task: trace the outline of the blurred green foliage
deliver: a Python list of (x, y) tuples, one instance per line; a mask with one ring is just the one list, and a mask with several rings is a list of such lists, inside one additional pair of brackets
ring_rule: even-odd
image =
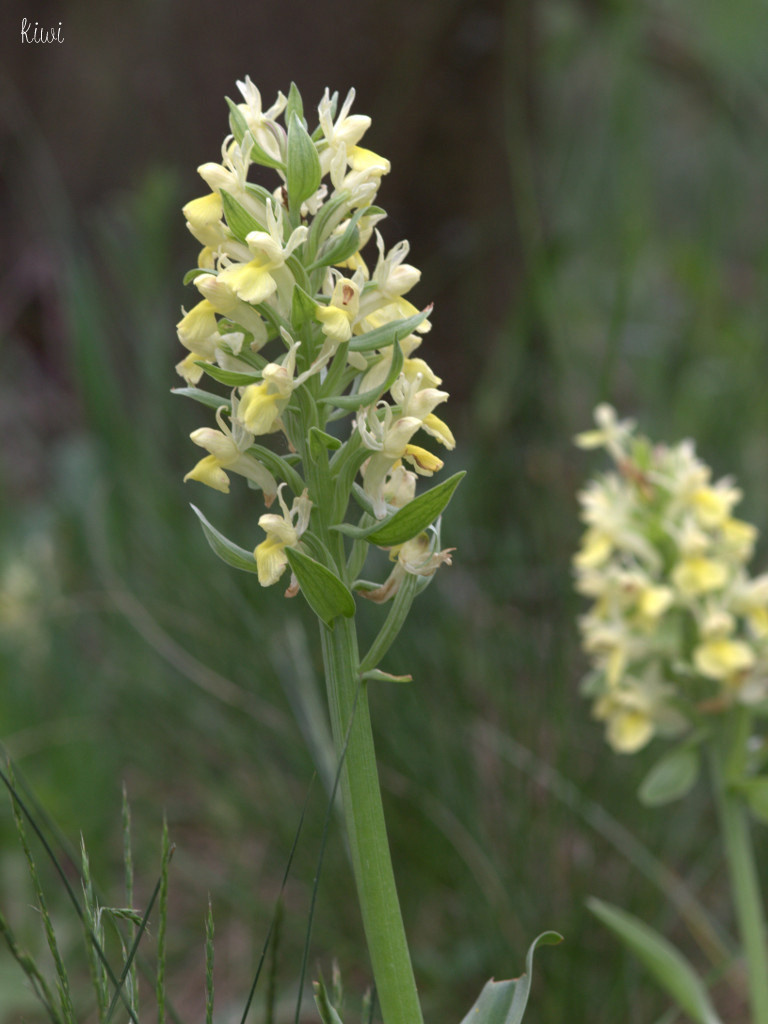
[[(387, 239), (408, 235), (417, 203), (433, 203), (417, 226), (412, 259), (426, 270), (416, 301), (437, 298), (434, 334), (446, 333), (444, 384), (462, 400), (452, 424), (460, 444), (445, 469), (470, 471), (445, 517), (443, 540), (458, 547), (453, 567), (438, 574), (385, 668), (415, 676), (410, 687), (379, 687), (372, 700), (396, 869), (428, 1020), (461, 1019), (487, 977), (518, 970), (530, 940), (546, 927), (563, 932), (567, 942), (539, 958), (529, 1014), (533, 1021), (648, 1022), (664, 1007), (641, 973), (583, 908), (590, 893), (638, 912), (705, 962), (663, 890), (670, 880), (642, 867), (644, 849), (683, 877), (714, 913), (723, 910), (722, 874), (708, 808), (694, 796), (669, 816), (639, 806), (633, 792), (656, 751), (624, 761), (609, 752), (577, 691), (583, 666), (575, 636), (569, 560), (577, 535), (575, 492), (589, 467), (569, 442), (604, 398), (656, 437), (693, 436), (718, 473), (734, 472), (747, 494), (741, 512), (765, 530), (768, 489), (766, 167), (768, 163), (768, 14), (757, 0), (728, 4), (558, 0), (537, 4), (509, 3), (434, 7), (435, 38), (463, 25), (496, 69), (476, 124), (466, 109), (452, 128), (455, 153), (423, 140), (424, 162), (400, 150), (384, 192), (401, 182)], [(95, 207), (67, 194), (32, 116), (11, 120), (17, 224), (28, 223), (35, 246), (4, 267), (0, 573), (0, 730), (20, 772), (71, 843), (84, 831), (95, 875), (111, 890), (120, 876), (120, 786), (125, 779), (133, 807), (136, 877), (156, 878), (163, 810), (178, 848), (170, 876), (169, 989), (185, 1019), (202, 1018), (205, 893), (211, 891), (216, 919), (218, 1007), (242, 1007), (315, 763), (327, 781), (330, 765), (313, 624), (302, 608), (219, 563), (203, 541), (190, 499), (245, 548), (253, 544), (256, 512), (242, 492), (228, 498), (180, 482), (196, 457), (186, 435), (201, 422), (195, 407), (172, 395), (179, 304), (192, 301), (179, 282), (196, 249), (184, 235), (180, 208), (196, 187), (170, 147)], [(326, 853), (312, 951), (325, 970), (337, 955), (353, 990), (368, 980), (342, 837), (336, 833)], [(316, 786), (288, 888), (276, 976), (288, 1019), (325, 808), (322, 786)], [(408, 105), (395, 80), (423, 85), (428, 71), (404, 64), (380, 74), (370, 137), (385, 154)], [(0, 884), (4, 906), (22, 886), (10, 811), (0, 819)], [(485, 187), (473, 149), (495, 157), (485, 208), (476, 199)], [(726, 984), (716, 992), (734, 1023), (747, 1018)], [(634, 835), (640, 847), (621, 848), (610, 814)], [(228, 90), (257, 66), (228, 68)], [(300, 67), (284, 65), (310, 99)], [(441, 68), (437, 43), (426, 67)], [(495, 131), (490, 151), (479, 121)], [(0, 1007), (10, 1022), (22, 1003)]]

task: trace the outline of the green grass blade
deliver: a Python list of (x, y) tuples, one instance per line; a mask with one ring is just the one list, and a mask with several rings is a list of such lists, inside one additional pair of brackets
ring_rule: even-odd
[[(25, 817), (42, 844), (55, 869), (76, 912), (78, 917), (85, 928), (88, 940), (104, 968), (111, 983), (117, 987), (118, 981), (102, 947), (92, 929), (88, 924), (85, 914), (64, 870), (45, 836), (6, 774), (0, 768), (0, 779), (19, 806)], [(124, 999), (124, 1005), (132, 1024), (140, 1024), (134, 1012)]]
[(286, 864), (272, 919), (270, 923), (260, 957), (241, 1019), (240, 1024), (245, 1024), (255, 993), (260, 976), (273, 935), (279, 924), (279, 916), (281, 912), (281, 901), (301, 834), (312, 789), (313, 776), (305, 800)]
[(213, 1024), (214, 992), (214, 924), (211, 900), (209, 895), (208, 904), (208, 911), (205, 924), (205, 962), (206, 968), (205, 983), (206, 1005), (206, 1024)]
[(294, 1024), (299, 1024), (301, 1016), (301, 1007), (303, 999), (303, 991), (309, 954), (309, 950), (317, 896), (330, 823), (333, 816), (336, 797), (351, 732), (354, 720), (361, 683), (357, 688), (349, 719), (343, 747), (339, 758), (333, 785), (327, 803), (326, 810), (309, 910), (298, 990)]
[(587, 906), (595, 916), (621, 939), (646, 967), (658, 984), (696, 1024), (722, 1024), (703, 984), (687, 960), (671, 943), (649, 926), (624, 910), (592, 897), (587, 902)]

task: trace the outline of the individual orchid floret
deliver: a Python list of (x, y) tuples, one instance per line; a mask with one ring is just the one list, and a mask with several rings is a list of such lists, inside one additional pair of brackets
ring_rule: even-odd
[(414, 373), (402, 372), (391, 388), (392, 396), (399, 406), (404, 417), (412, 416), (420, 419), (423, 429), (451, 451), (455, 446), (455, 440), (448, 426), (433, 413), (433, 409), (449, 397), (448, 393), (432, 387), (422, 387), (422, 373), (418, 370)]
[(288, 337), (289, 349), (282, 362), (268, 364), (262, 369), (262, 382), (248, 385), (242, 389), (238, 415), (246, 429), (255, 435), (269, 434), (281, 428), (280, 417), (288, 404), (294, 389), (299, 381), (295, 380), (296, 354), (299, 344)]
[(190, 201), (183, 208), (183, 213), (186, 219), (186, 225), (191, 234), (204, 246), (215, 250), (227, 240), (228, 234), (222, 221), (223, 213), (223, 205), (220, 193), (214, 192)]
[(611, 689), (597, 700), (593, 708), (594, 718), (606, 723), (606, 739), (615, 752), (627, 754), (635, 753), (647, 745), (661, 726), (664, 731), (674, 735), (685, 723), (668, 705), (668, 697), (672, 688), (650, 679), (629, 677), (621, 687)]
[(275, 583), (283, 574), (288, 564), (288, 559), (284, 549), (296, 547), (302, 535), (308, 527), (312, 505), (306, 490), (299, 496), (295, 497), (290, 512), (281, 492), (285, 485), (281, 484), (278, 490), (278, 499), (283, 515), (267, 513), (259, 517), (259, 525), (268, 535), (254, 550), (254, 557), (256, 561), (259, 581), (262, 586), (269, 586)]
[(260, 314), (246, 302), (238, 298), (234, 291), (218, 276), (211, 274), (200, 274), (194, 280), (194, 284), (202, 295), (209, 301), (214, 310), (240, 326), (252, 336), (251, 348), (256, 351), (263, 345), (267, 338), (267, 332), (265, 324)]
[(423, 425), (419, 418), (412, 416), (401, 416), (395, 419), (391, 408), (384, 403), (380, 404), (359, 415), (356, 422), (363, 444), (374, 453), (363, 467), (364, 491), (371, 500), (376, 518), (384, 518), (387, 508), (384, 492), (387, 475), (395, 463), (403, 459), (413, 466), (417, 473), (428, 476), (442, 468), (443, 462), (427, 450), (411, 443), (411, 438)]
[(360, 281), (339, 276), (336, 281), (328, 305), (318, 305), (316, 311), (316, 317), (321, 322), (323, 334), (337, 345), (350, 340), (353, 325), (357, 317), (359, 309)]
[(347, 208), (351, 210), (370, 205), (377, 193), (382, 176), (390, 172), (391, 166), (388, 160), (368, 150), (354, 146), (350, 151), (339, 147), (332, 156), (329, 168), (330, 179), (334, 189), (334, 196), (344, 192), (348, 196)]
[(183, 311), (184, 315), (177, 325), (177, 335), (181, 343), (191, 352), (196, 354), (201, 358), (212, 361), (215, 354), (215, 350), (221, 339), (214, 308), (208, 300), (203, 300), (198, 303), (188, 312)]
[(345, 159), (348, 151), (357, 145), (371, 123), (371, 118), (366, 115), (350, 115), (350, 110), (355, 98), (355, 89), (350, 89), (335, 121), (333, 119), (333, 110), (338, 94), (331, 96), (327, 88), (318, 107), (319, 122), (327, 147), (320, 152), (321, 167), (324, 173), (328, 173), (332, 159), (338, 152), (343, 152)]
[(405, 468), (401, 461), (397, 461), (391, 468), (382, 486), (382, 492), (384, 500), (388, 506), (397, 509), (404, 507), (415, 497), (417, 474)]
[(628, 440), (635, 425), (633, 420), (618, 420), (614, 409), (606, 403), (597, 406), (594, 413), (597, 429), (583, 432), (577, 435), (574, 442), (580, 447), (586, 449), (605, 447), (612, 456), (618, 460), (624, 455)]
[(438, 550), (435, 541), (435, 536), (423, 531), (413, 538), (391, 549), (389, 558), (396, 563), (385, 584), (375, 590), (361, 590), (364, 597), (376, 603), (382, 603), (391, 599), (397, 592), (408, 575), (426, 578), (432, 577), (441, 565), (451, 565), (454, 548)]
[(219, 274), (219, 281), (227, 286), (243, 301), (254, 304), (261, 303), (271, 298), (278, 289), (278, 283), (282, 278), (287, 292), (293, 287), (293, 277), (285, 267), (285, 262), (291, 254), (305, 239), (307, 232), (306, 226), (300, 226), (294, 229), (284, 246), (281, 221), (274, 205), (270, 202), (267, 206), (267, 231), (252, 231), (245, 237), (248, 248), (254, 258), (248, 262), (231, 264)]
[(195, 444), (207, 450), (209, 454), (197, 463), (193, 469), (184, 477), (184, 481), (195, 480), (224, 493), (229, 493), (230, 487), (227, 471), (240, 474), (264, 492), (265, 503), (269, 508), (277, 491), (277, 483), (272, 475), (261, 462), (247, 453), (254, 440), (253, 434), (244, 429), (235, 417), (237, 410), (237, 400), (234, 395), (232, 401), (233, 425), (231, 430), (224, 421), (225, 407), (220, 407), (215, 414), (219, 429), (201, 428), (193, 431), (190, 437)]
[(405, 240), (398, 243), (385, 256), (384, 242), (380, 233), (376, 230), (376, 240), (379, 253), (379, 260), (371, 278), (378, 287), (379, 292), (389, 300), (399, 298), (417, 284), (421, 277), (421, 271), (416, 268), (403, 262), (410, 249), (409, 243)]
[(276, 160), (281, 160), (282, 156), (279, 138), (279, 129), (275, 122), (285, 109), (288, 99), (279, 91), (276, 102), (264, 112), (262, 108), (261, 93), (247, 75), (245, 79), (236, 83), (244, 101), (236, 106), (243, 116), (253, 139), (269, 156)]

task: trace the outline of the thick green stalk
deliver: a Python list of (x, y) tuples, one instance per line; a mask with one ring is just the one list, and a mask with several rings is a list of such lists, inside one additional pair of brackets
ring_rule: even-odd
[(344, 814), (366, 938), (384, 1024), (421, 1024), (422, 1017), (396, 889), (383, 811), (368, 703), (366, 684), (359, 681), (357, 638), (354, 620), (337, 617), (333, 631), (320, 625), (330, 711), (336, 751), (339, 757), (347, 743), (341, 778)]
[(744, 800), (736, 788), (731, 785), (733, 762), (742, 760), (738, 753), (744, 748), (745, 735), (740, 721), (729, 743), (716, 740), (712, 743), (712, 774), (722, 836), (727, 859), (736, 914), (747, 967), (749, 994), (753, 1024), (768, 1024), (768, 945), (762, 895), (756, 867), (749, 820)]

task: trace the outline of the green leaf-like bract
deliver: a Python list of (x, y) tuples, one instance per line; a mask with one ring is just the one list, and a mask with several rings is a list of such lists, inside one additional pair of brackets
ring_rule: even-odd
[(335, 395), (324, 397), (320, 400), (325, 404), (331, 405), (346, 411), (353, 411), (374, 404), (390, 388), (400, 374), (404, 359), (402, 350), (396, 338), (393, 344), (392, 362), (386, 378), (380, 385), (364, 392), (356, 392), (349, 395)]
[(319, 562), (295, 548), (285, 548), (288, 561), (300, 585), (303, 594), (313, 610), (324, 623), (332, 628), (333, 621), (339, 614), (351, 618), (355, 613), (355, 603), (353, 595), (341, 580), (330, 570)]
[(190, 505), (200, 521), (206, 538), (213, 551), (225, 562), (232, 567), (245, 571), (254, 573), (258, 571), (256, 562), (252, 552), (242, 548), (232, 542), (212, 526), (200, 510), (196, 506)]
[(245, 386), (260, 381), (262, 378), (261, 374), (252, 374), (236, 371), (232, 371), (221, 368), (214, 364), (208, 363), (203, 360), (196, 360), (196, 365), (200, 366), (208, 376), (217, 381), (231, 387)]
[(768, 777), (762, 776), (747, 779), (740, 783), (738, 788), (743, 794), (749, 809), (756, 818), (764, 823), (768, 824)]
[(667, 754), (658, 761), (646, 775), (638, 790), (638, 795), (641, 802), (647, 806), (661, 806), (681, 798), (692, 788), (699, 774), (700, 762), (698, 751), (686, 745)]
[(288, 123), (288, 148), (286, 178), (290, 208), (297, 213), (302, 202), (314, 194), (321, 182), (322, 173), (316, 148), (299, 117), (294, 113)]
[(248, 234), (253, 231), (265, 231), (264, 227), (242, 206), (243, 205), (223, 188), (219, 190), (222, 200), (223, 210), (228, 226), (237, 239), (244, 244)]
[(458, 485), (465, 475), (465, 471), (460, 471), (445, 481), (414, 499), (386, 520), (368, 527), (356, 527), (350, 524), (341, 524), (332, 528), (356, 538), (363, 538), (381, 547), (389, 547), (400, 544), (414, 537), (434, 522), (446, 507)]
[(660, 986), (696, 1024), (722, 1024), (711, 1002), (704, 986), (685, 957), (666, 939), (649, 926), (624, 910), (591, 897), (586, 903), (590, 911), (621, 939), (646, 967)]

